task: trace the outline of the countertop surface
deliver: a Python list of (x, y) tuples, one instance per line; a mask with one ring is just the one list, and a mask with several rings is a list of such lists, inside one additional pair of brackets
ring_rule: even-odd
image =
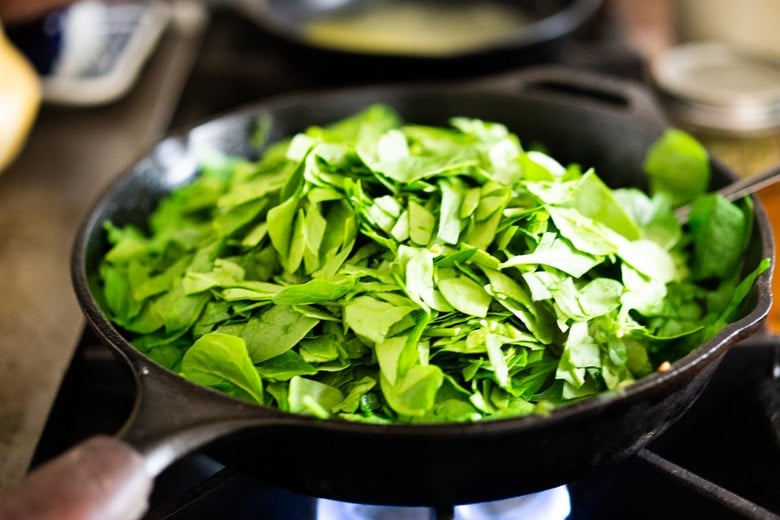
[(71, 248), (80, 224), (107, 185), (165, 131), (189, 71), (189, 66), (197, 49), (205, 14), (203, 8), (179, 0), (173, 3), (174, 15), (165, 35), (149, 61), (139, 81), (126, 96), (110, 105), (86, 108), (43, 106), (24, 150), (11, 167), (0, 175), (0, 353), (0, 487), (17, 480), (24, 474), (84, 325), (84, 320), (72, 288), (70, 274)]

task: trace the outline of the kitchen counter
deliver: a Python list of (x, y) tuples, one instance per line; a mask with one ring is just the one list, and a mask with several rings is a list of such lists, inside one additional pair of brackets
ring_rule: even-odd
[(44, 106), (23, 152), (9, 169), (0, 175), (0, 378), (0, 487), (16, 481), (24, 474), (84, 325), (84, 320), (72, 289), (69, 267), (71, 247), (79, 225), (108, 183), (166, 130), (199, 44), (206, 13), (201, 5), (180, 0), (172, 3), (174, 16), (163, 39), (147, 64), (139, 81), (125, 97), (107, 106), (83, 108)]

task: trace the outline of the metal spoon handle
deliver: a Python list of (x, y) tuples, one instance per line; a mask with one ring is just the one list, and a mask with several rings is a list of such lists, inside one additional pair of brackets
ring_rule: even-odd
[[(780, 166), (776, 166), (762, 173), (739, 179), (715, 192), (719, 194), (730, 201), (736, 200), (743, 196), (756, 192), (763, 188), (780, 181)], [(683, 221), (687, 220), (690, 209), (690, 205), (685, 205), (676, 209), (675, 213), (679, 220)]]
[(745, 195), (755, 192), (780, 180), (780, 166), (776, 166), (760, 174), (743, 178), (717, 191), (728, 200), (733, 201)]

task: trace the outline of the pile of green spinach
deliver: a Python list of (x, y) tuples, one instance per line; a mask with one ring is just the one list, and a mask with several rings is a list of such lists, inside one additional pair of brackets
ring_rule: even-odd
[[(753, 221), (749, 199), (735, 205), (705, 191), (709, 181), (708, 155), (695, 140), (680, 131), (670, 130), (647, 154), (652, 196), (631, 188), (612, 190), (590, 169), (562, 165), (544, 152), (524, 149), (518, 138), (499, 123), (455, 117), (447, 128), (402, 123), (392, 109), (379, 104), (328, 126), (316, 127), (267, 147), (259, 161), (231, 158), (205, 164), (195, 181), (172, 192), (150, 217), (148, 230), (105, 223), (111, 246), (100, 267), (106, 313), (146, 355), (193, 381), (253, 402), (293, 412), (379, 423), (470, 421), (538, 413), (606, 391), (617, 391), (703, 343), (727, 323), (769, 260), (743, 279), (741, 262)], [(672, 206), (694, 200), (688, 224), (676, 221)]]

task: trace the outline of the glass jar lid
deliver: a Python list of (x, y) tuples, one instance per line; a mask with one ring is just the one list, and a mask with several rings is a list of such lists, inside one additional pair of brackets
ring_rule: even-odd
[(780, 58), (753, 54), (723, 43), (690, 43), (671, 48), (652, 61), (650, 71), (654, 81), (663, 94), (672, 116), (697, 127), (731, 133), (755, 133), (772, 131), (780, 129)]

